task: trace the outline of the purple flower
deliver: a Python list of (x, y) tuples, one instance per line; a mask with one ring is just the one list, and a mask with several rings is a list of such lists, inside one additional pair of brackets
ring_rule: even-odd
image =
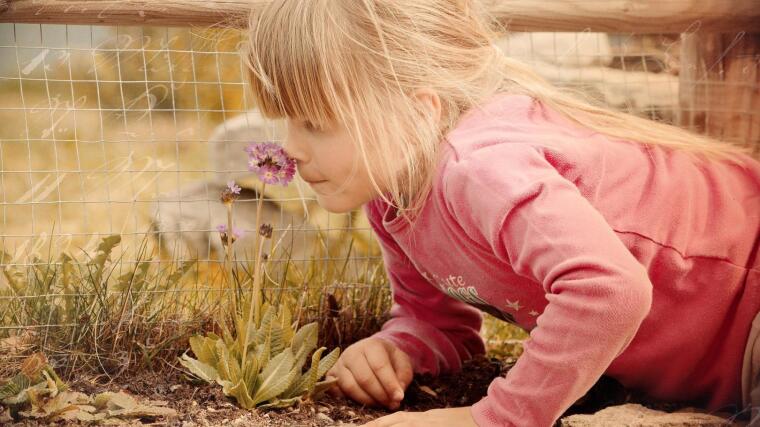
[(228, 181), (227, 186), (227, 188), (231, 193), (239, 195), (241, 190), (241, 186), (240, 188), (234, 181)]
[(226, 188), (222, 192), (220, 198), (221, 202), (225, 204), (232, 204), (239, 196), (242, 187), (237, 186), (234, 181), (229, 181)]
[[(220, 237), (224, 245), (228, 244), (227, 243), (229, 233), (228, 232), (228, 228), (226, 224), (220, 224), (216, 226), (216, 230), (220, 233)], [(236, 240), (243, 236), (244, 232), (243, 230), (235, 227), (233, 227), (231, 242), (232, 244)]]
[(256, 173), (260, 180), (265, 183), (286, 186), (293, 178), (295, 174), (296, 164), (295, 160), (287, 156), (282, 147), (274, 143), (268, 142), (250, 144), (245, 150), (249, 156), (248, 169)]

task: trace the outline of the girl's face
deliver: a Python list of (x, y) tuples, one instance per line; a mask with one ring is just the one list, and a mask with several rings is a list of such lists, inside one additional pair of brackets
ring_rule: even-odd
[(320, 206), (331, 212), (342, 213), (350, 211), (377, 197), (377, 192), (373, 186), (361, 155), (343, 126), (335, 126), (328, 129), (315, 129), (309, 122), (287, 118), (287, 133), (283, 146), (287, 154), (296, 160), (299, 175), (309, 184), (315, 193)]

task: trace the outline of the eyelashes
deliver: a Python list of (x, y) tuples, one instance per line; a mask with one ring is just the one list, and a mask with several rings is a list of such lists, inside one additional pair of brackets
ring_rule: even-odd
[(303, 125), (304, 129), (305, 129), (310, 132), (323, 132), (326, 130), (310, 122), (304, 120)]

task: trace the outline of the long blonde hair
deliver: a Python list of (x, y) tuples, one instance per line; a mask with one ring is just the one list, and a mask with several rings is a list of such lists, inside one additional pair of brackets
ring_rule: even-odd
[[(429, 194), (440, 141), (456, 124), (462, 114), (498, 92), (526, 94), (542, 102), (578, 124), (610, 137), (679, 149), (713, 158), (738, 160), (737, 154), (749, 154), (749, 149), (693, 133), (677, 127), (598, 106), (575, 93), (555, 87), (522, 63), (507, 57), (492, 45), (499, 28), (477, 0), (259, 0), (252, 11), (245, 57), (248, 66), (255, 105), (269, 118), (289, 117), (306, 120), (322, 128), (338, 123), (345, 126), (358, 147), (376, 190), (403, 215), (415, 214)], [(411, 95), (420, 88), (432, 88), (441, 99), (442, 119), (436, 122)], [(402, 155), (403, 164), (393, 164), (390, 152)]]

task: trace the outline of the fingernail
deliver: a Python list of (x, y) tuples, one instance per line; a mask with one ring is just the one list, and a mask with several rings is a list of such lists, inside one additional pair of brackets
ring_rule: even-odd
[(398, 401), (399, 401), (403, 400), (404, 396), (404, 392), (400, 390), (398, 390), (394, 393), (393, 398)]

